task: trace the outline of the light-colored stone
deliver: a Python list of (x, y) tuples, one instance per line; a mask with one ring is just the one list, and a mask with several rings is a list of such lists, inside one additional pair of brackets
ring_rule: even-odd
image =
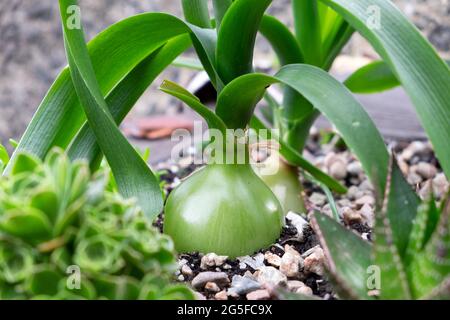
[(309, 287), (305, 285), (305, 286), (302, 287), (296, 290), (295, 293), (306, 295), (313, 295), (313, 290)]
[(285, 253), (281, 259), (280, 270), (285, 275), (290, 278), (294, 278), (299, 276), (299, 273), (302, 266), (303, 260), (300, 254), (292, 247), (286, 244), (285, 249)]
[(434, 194), (437, 199), (444, 199), (449, 189), (450, 185), (444, 173), (440, 173), (436, 175), (436, 176), (433, 180), (433, 190)]
[(341, 211), (343, 215), (343, 219), (346, 224), (349, 225), (356, 223), (361, 223), (363, 222), (363, 218), (360, 212), (357, 212), (352, 209), (349, 207), (343, 207)]
[(361, 163), (357, 161), (354, 161), (347, 165), (347, 172), (353, 175), (357, 176), (363, 173), (363, 171)]
[(195, 300), (203, 301), (208, 299), (202, 294), (198, 292), (194, 291)]
[(324, 160), (324, 163), (327, 169), (329, 174), (336, 179), (340, 180), (345, 178), (347, 175), (347, 163), (346, 159), (342, 156), (341, 155), (337, 155), (331, 152), (332, 153), (328, 153)]
[(319, 247), (315, 247), (315, 250), (309, 255), (305, 258), (304, 263), (304, 268), (305, 272), (311, 272), (316, 274), (320, 276), (324, 276), (324, 268), (325, 258), (323, 250)]
[(348, 189), (347, 196), (350, 200), (354, 200), (362, 197), (365, 194), (356, 186), (352, 186)]
[(420, 141), (414, 141), (406, 148), (405, 148), (401, 154), (401, 158), (405, 160), (411, 160), (414, 155), (418, 155), (423, 154), (429, 151), (430, 150), (428, 145), (427, 144)]
[[(255, 270), (256, 270), (261, 267), (264, 266), (264, 254), (260, 253), (258, 253), (258, 254), (252, 257), (248, 256), (240, 257), (236, 258), (239, 260), (241, 269), (245, 269), (247, 265), (248, 266)], [(243, 267), (243, 268), (241, 267), (242, 265)]]
[(342, 180), (343, 179), (347, 176), (347, 172), (345, 162), (343, 162), (337, 161), (330, 166), (329, 170), (329, 174), (334, 178), (338, 180)]
[(193, 279), (191, 284), (194, 288), (198, 290), (203, 289), (207, 282), (213, 282), (217, 284), (217, 285), (221, 287), (229, 284), (230, 282), (227, 274), (223, 272), (203, 272), (201, 273), (200, 273)]
[(220, 256), (214, 253), (210, 253), (202, 257), (201, 262), (200, 268), (204, 270), (208, 269), (208, 268), (221, 266), (225, 263), (228, 258), (227, 256)]
[(228, 300), (228, 295), (226, 291), (224, 290), (219, 292), (214, 296), (216, 300), (219, 300), (224, 301)]
[(205, 287), (204, 287), (206, 291), (208, 291), (212, 293), (216, 293), (220, 291), (221, 290), (219, 286), (215, 283), (213, 282), (209, 282), (207, 283), (206, 283)]
[(261, 289), (263, 290), (258, 290), (251, 292), (246, 295), (247, 300), (254, 301), (263, 300), (267, 300), (271, 298), (269, 291), (265, 289)]
[(407, 176), (407, 182), (412, 185), (416, 185), (422, 182), (422, 177), (416, 173), (414, 172), (410, 172)]
[(364, 222), (370, 227), (374, 227), (375, 221), (375, 215), (373, 207), (368, 204), (364, 204), (358, 212), (362, 217)]
[(237, 275), (233, 275), (231, 286), (229, 290), (228, 291), (230, 295), (237, 297), (259, 289), (261, 288), (261, 284), (252, 278), (254, 277), (247, 274), (243, 276)]
[(280, 257), (277, 255), (270, 252), (266, 252), (265, 255), (265, 259), (267, 262), (269, 264), (275, 267), (280, 267), (281, 263), (281, 257)]
[(375, 204), (375, 199), (374, 197), (369, 195), (366, 195), (360, 198), (355, 201), (355, 204), (361, 207), (367, 204), (367, 205), (374, 206)]
[(420, 162), (416, 165), (411, 167), (411, 171), (416, 173), (425, 179), (431, 179), (435, 177), (437, 173), (437, 170), (435, 166), (431, 164), (424, 162)]
[(254, 275), (259, 283), (263, 285), (276, 286), (282, 286), (286, 284), (287, 283), (287, 279), (286, 275), (285, 275), (274, 267), (261, 267), (256, 271)]
[(322, 207), (326, 202), (327, 199), (326, 196), (320, 193), (315, 192), (309, 197), (309, 201), (313, 204), (318, 207)]
[(296, 229), (297, 231), (297, 238), (301, 241), (303, 241), (304, 235), (304, 231), (309, 225), (309, 224), (303, 217), (298, 214), (293, 212), (289, 212), (286, 217)]
[(184, 264), (181, 268), (181, 273), (185, 276), (189, 277), (193, 275), (193, 271), (192, 270), (189, 266), (188, 264)]

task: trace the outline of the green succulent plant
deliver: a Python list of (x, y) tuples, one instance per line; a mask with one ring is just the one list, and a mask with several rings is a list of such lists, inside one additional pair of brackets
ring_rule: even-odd
[[(191, 291), (183, 286), (171, 284), (171, 274), (177, 269), (173, 241), (152, 227), (134, 200), (125, 200), (114, 191), (109, 179), (109, 172), (103, 170), (92, 176), (87, 161), (71, 162), (61, 149), (53, 149), (43, 161), (24, 153), (18, 155), (12, 165), (10, 175), (0, 178), (0, 299), (193, 299)], [(78, 280), (80, 287), (71, 286), (76, 284)]]
[[(341, 298), (358, 299), (450, 299), (450, 193), (439, 207), (432, 197), (422, 201), (417, 196), (409, 197), (398, 185), (401, 172), (392, 158), (385, 193), (380, 193), (373, 238), (371, 244), (327, 216), (318, 212), (312, 215), (312, 224), (320, 240), (327, 259), (328, 275), (336, 291)], [(403, 224), (412, 226), (405, 229)], [(395, 239), (396, 234), (402, 236)]]

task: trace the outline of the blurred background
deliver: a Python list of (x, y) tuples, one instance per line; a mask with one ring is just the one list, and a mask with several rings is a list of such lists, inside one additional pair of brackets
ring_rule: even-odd
[[(58, 2), (54, 0), (0, 0), (0, 141), (5, 144), (9, 138), (19, 139), (49, 87), (66, 63), (59, 19)], [(86, 33), (89, 39), (109, 25), (129, 16), (146, 11), (164, 11), (181, 16), (179, 0), (80, 0)], [(375, 96), (359, 97), (368, 108), (371, 114), (386, 136), (418, 138), (423, 137), (423, 133), (409, 104), (409, 100), (399, 88), (391, 92)], [(450, 0), (393, 0), (399, 7), (418, 27), (435, 46), (443, 57), (450, 58)], [(149, 116), (162, 115), (172, 115), (180, 111), (180, 106), (167, 96), (155, 90), (164, 77), (188, 86), (196, 72), (191, 70), (171, 68), (160, 77), (139, 102), (131, 114), (130, 119), (144, 119)], [(372, 60), (377, 58), (376, 54), (360, 36), (356, 35), (344, 51), (344, 55), (337, 60), (332, 72), (339, 78), (343, 78), (354, 70)], [(262, 69), (271, 67), (275, 60), (267, 44), (260, 38), (255, 63)], [(270, 12), (285, 21), (291, 21), (289, 0), (274, 0)]]

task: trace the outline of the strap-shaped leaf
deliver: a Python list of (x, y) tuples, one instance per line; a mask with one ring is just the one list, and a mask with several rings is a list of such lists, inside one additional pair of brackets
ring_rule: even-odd
[(69, 17), (67, 8), (77, 4), (77, 0), (60, 0), (60, 6), (66, 51), (74, 86), (89, 123), (97, 139), (99, 145), (105, 155), (112, 170), (120, 192), (126, 198), (135, 197), (147, 217), (152, 220), (162, 211), (163, 202), (158, 181), (144, 161), (121, 133), (109, 111), (108, 107), (103, 97), (94, 72), (86, 45), (82, 28), (70, 28), (67, 22)]
[(320, 170), (301, 156), (301, 154), (299, 153), (284, 142), (278, 137), (273, 137), (270, 132), (264, 124), (255, 116), (253, 116), (250, 123), (250, 127), (258, 132), (257, 130), (266, 129), (268, 133), (268, 139), (275, 139), (279, 142), (280, 146), (280, 150), (279, 151), (286, 161), (293, 165), (297, 166), (308, 172), (312, 176), (316, 179), (336, 192), (343, 194), (347, 193), (347, 189), (343, 186), (337, 181)]
[[(116, 86), (106, 99), (107, 104), (113, 117), (117, 124), (121, 123), (136, 102), (154, 80), (171, 62), (191, 45), (188, 35), (181, 35), (169, 41), (160, 49), (156, 51), (137, 66)], [(90, 126), (86, 123), (82, 128), (73, 141), (68, 149), (68, 153), (71, 159), (84, 159), (89, 161), (93, 170), (97, 168), (101, 161), (102, 155), (101, 151), (96, 142), (96, 138)]]
[(272, 0), (235, 0), (229, 8), (222, 21), (218, 36), (217, 45), (217, 68), (221, 79), (225, 85), (241, 75), (249, 73), (253, 70), (253, 54), (256, 37), (260, 24), (262, 18), (267, 8), (271, 4)]
[(173, 82), (165, 80), (160, 87), (160, 90), (175, 97), (184, 102), (202, 117), (204, 118), (208, 125), (210, 129), (215, 129), (220, 130), (224, 135), (226, 132), (226, 127), (222, 120), (212, 111), (202, 104), (199, 99), (184, 88)]
[[(205, 68), (213, 80), (216, 73), (214, 67), (216, 34), (214, 30), (203, 29), (189, 25), (177, 18), (166, 14), (158, 13), (145, 13), (128, 18), (111, 26), (93, 39), (88, 46), (96, 77), (103, 95), (107, 97), (120, 82), (143, 61), (169, 41), (174, 38), (184, 34), (190, 34)], [(53, 146), (66, 148), (85, 123), (86, 119), (76, 94), (68, 68), (66, 68), (60, 74), (42, 102), (21, 140), (14, 154), (13, 159), (22, 151), (29, 152), (43, 159)], [(11, 166), (7, 166), (6, 172), (10, 172)]]
[[(433, 144), (435, 151), (447, 177), (450, 177), (450, 148), (447, 147), (450, 140), (450, 126), (448, 125), (450, 117), (450, 70), (430, 44), (391, 2), (387, 0), (320, 0), (334, 9), (340, 14), (371, 43), (383, 59), (391, 68), (397, 76), (412, 100), (422, 124), (430, 139)], [(379, 26), (374, 23), (370, 23), (374, 18), (372, 7), (379, 11), (381, 20)]]
[[(245, 75), (235, 80), (225, 87), (219, 96), (217, 105), (216, 112), (229, 127), (244, 127), (250, 121), (255, 105), (263, 95), (267, 87), (273, 84), (280, 83), (287, 85), (305, 97), (334, 124), (348, 145), (358, 157), (373, 183), (377, 183), (384, 191), (388, 168), (389, 156), (382, 138), (375, 126), (363, 108), (343, 85), (319, 68), (307, 65), (290, 65), (284, 67), (273, 77), (261, 74), (255, 74)], [(370, 142), (370, 148), (367, 147)]]
[(182, 5), (185, 17), (188, 22), (202, 28), (211, 28), (211, 23), (209, 15), (208, 6), (208, 0), (182, 0)]
[(430, 241), (426, 246), (424, 251), (417, 255), (412, 264), (410, 269), (411, 281), (413, 285), (414, 293), (417, 298), (430, 295), (433, 295), (433, 291), (437, 291), (440, 287), (444, 286), (447, 290), (447, 295), (450, 295), (449, 291), (450, 287), (448, 283), (448, 278), (450, 274), (450, 199), (447, 199), (446, 204), (440, 218), (439, 223)]
[(391, 156), (389, 168), (389, 172), (382, 207), (376, 215), (376, 221), (374, 233), (374, 244), (373, 249), (375, 257), (375, 263), (381, 270), (381, 278), (380, 297), (383, 299), (411, 299), (411, 290), (409, 286), (406, 270), (395, 242), (394, 229), (392, 225), (391, 217), (408, 217), (410, 213), (392, 211), (394, 208), (405, 211), (409, 210), (407, 203), (404, 208), (391, 205), (391, 201), (401, 201), (402, 189), (397, 189), (394, 180), (398, 177), (397, 172), (401, 173), (396, 164), (392, 156)]
[(268, 15), (264, 15), (260, 27), (260, 32), (268, 41), (271, 45), (277, 55), (281, 65), (284, 65), (296, 63), (303, 63), (304, 59), (299, 45), (296, 38), (286, 26), (280, 21), (276, 18)]
[[(391, 89), (401, 85), (401, 84), (397, 77), (390, 68), (384, 61), (379, 60), (370, 63), (360, 68), (347, 78), (344, 83), (352, 92), (362, 94), (379, 92)], [(446, 61), (447, 65), (450, 65), (450, 60)]]
[(368, 269), (371, 264), (371, 248), (369, 244), (361, 238), (341, 225), (340, 223), (325, 215), (315, 212), (312, 216), (312, 225), (319, 239), (327, 259), (327, 268), (332, 279), (336, 284), (336, 289), (345, 297), (356, 299), (368, 299), (372, 298), (368, 294), (369, 289), (367, 285), (369, 274)]
[(321, 66), (322, 62), (322, 32), (319, 13), (318, 2), (317, 0), (293, 0), (292, 2), (295, 24), (296, 35), (305, 59), (305, 62), (317, 66)]
[(375, 61), (359, 69), (350, 76), (344, 83), (352, 92), (357, 93), (370, 93), (379, 92), (391, 89), (400, 85), (400, 83), (397, 78), (393, 73), (388, 65), (382, 61)]
[(222, 20), (226, 12), (230, 6), (232, 4), (233, 0), (213, 0), (213, 5), (217, 30), (219, 30), (221, 23)]

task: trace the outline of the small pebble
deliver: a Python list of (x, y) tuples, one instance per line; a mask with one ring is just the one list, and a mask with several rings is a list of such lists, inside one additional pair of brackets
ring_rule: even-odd
[(280, 286), (284, 285), (287, 283), (287, 279), (286, 275), (285, 275), (277, 269), (273, 267), (263, 267), (261, 268), (255, 272), (255, 276), (258, 282), (263, 285)]
[(189, 277), (193, 275), (193, 272), (191, 268), (186, 264), (184, 264), (181, 268), (181, 273), (186, 276)]
[(210, 253), (202, 257), (201, 262), (200, 268), (204, 270), (207, 270), (208, 268), (222, 266), (228, 258), (227, 256), (218, 256), (218, 255), (214, 253)]
[(268, 251), (268, 252), (265, 253), (265, 259), (267, 262), (269, 264), (275, 267), (280, 267), (281, 263), (281, 257)]
[(206, 291), (213, 293), (216, 293), (220, 291), (220, 287), (215, 283), (213, 282), (209, 282), (207, 283), (206, 283), (205, 287), (204, 287)]
[(309, 225), (309, 223), (301, 216), (300, 215), (293, 212), (289, 212), (286, 217), (286, 219), (290, 220), (291, 224), (296, 228), (297, 232), (297, 236), (300, 241), (303, 241), (304, 235), (304, 231)]
[(258, 290), (251, 292), (246, 295), (247, 300), (253, 301), (262, 300), (267, 300), (271, 298), (269, 291), (265, 289), (261, 289), (263, 290)]
[(309, 201), (313, 204), (318, 207), (322, 207), (326, 202), (327, 199), (326, 196), (320, 193), (315, 192), (309, 197)]
[(368, 204), (364, 204), (358, 212), (362, 217), (364, 222), (370, 227), (373, 227), (375, 223), (375, 218), (374, 209)]
[(362, 216), (360, 212), (356, 212), (352, 209), (349, 207), (345, 207), (343, 208), (342, 209), (343, 219), (346, 224), (349, 225), (356, 223), (362, 223), (363, 220)]
[(422, 178), (417, 173), (411, 172), (410, 172), (407, 177), (407, 182), (412, 185), (416, 185), (422, 182)]
[(238, 275), (234, 275), (232, 279), (231, 288), (227, 291), (233, 296), (239, 296), (260, 289), (261, 287), (260, 283), (259, 283), (247, 274), (243, 276)]
[(373, 206), (375, 205), (375, 198), (372, 196), (366, 195), (360, 198), (355, 201), (355, 204), (361, 207), (364, 205), (368, 205)]
[(304, 263), (304, 270), (307, 272), (311, 272), (316, 274), (320, 276), (324, 276), (324, 267), (325, 257), (322, 248), (318, 247), (315, 247), (315, 250), (309, 255), (305, 258)]
[(228, 295), (226, 291), (224, 290), (222, 291), (221, 291), (216, 294), (215, 295), (215, 299), (217, 300), (221, 300), (223, 301), (228, 300)]
[(347, 172), (353, 175), (357, 176), (363, 173), (363, 171), (361, 163), (357, 161), (355, 161), (347, 165)]
[(195, 289), (199, 290), (203, 289), (207, 282), (213, 282), (215, 283), (219, 286), (224, 286), (229, 284), (230, 282), (227, 274), (223, 272), (202, 272), (197, 275), (192, 281), (192, 285)]
[(421, 162), (416, 165), (412, 167), (411, 166), (411, 170), (421, 176), (422, 178), (427, 179), (431, 179), (435, 177), (437, 173), (437, 171), (436, 167), (431, 164), (425, 162)]
[(287, 276), (287, 277), (292, 278), (299, 276), (299, 273), (302, 266), (303, 260), (300, 254), (292, 247), (286, 244), (285, 249), (285, 253), (281, 259), (280, 270), (281, 272)]

